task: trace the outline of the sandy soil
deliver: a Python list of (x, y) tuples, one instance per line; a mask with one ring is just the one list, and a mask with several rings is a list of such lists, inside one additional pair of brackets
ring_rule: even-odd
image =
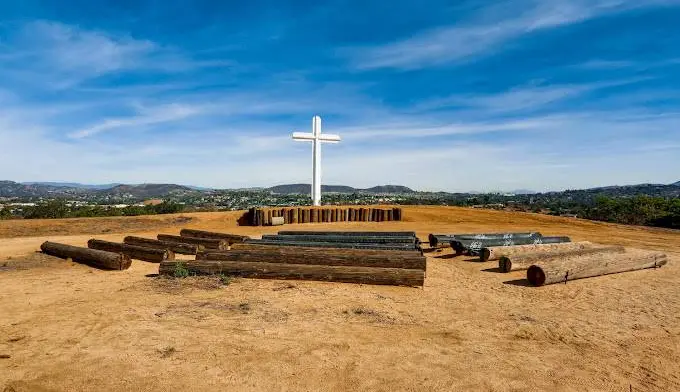
[(404, 222), (300, 225), (294, 227), (334, 229), (416, 230), (422, 239), (431, 232), (538, 230), (547, 235), (569, 235), (573, 239), (662, 250), (671, 257), (664, 268), (600, 277), (538, 288), (524, 286), (523, 273), (499, 274), (494, 263), (479, 263), (445, 253), (429, 253), (426, 286), (422, 289), (312, 282), (237, 279), (225, 286), (215, 278), (164, 279), (150, 276), (157, 272), (157, 265), (136, 261), (127, 272), (102, 271), (33, 253), (45, 239), (83, 245), (90, 237), (117, 240), (128, 234), (176, 233), (180, 227), (215, 229), (252, 235), (275, 232), (280, 228), (236, 227), (237, 213), (211, 213), (156, 217), (16, 222), (0, 223), (0, 288), (0, 388), (13, 391), (173, 390), (304, 391), (421, 391), (630, 391), (680, 391), (680, 232), (614, 225), (539, 215), (438, 207), (407, 207)]

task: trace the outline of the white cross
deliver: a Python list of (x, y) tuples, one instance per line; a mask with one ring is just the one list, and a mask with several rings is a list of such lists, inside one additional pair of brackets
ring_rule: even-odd
[(294, 132), (292, 136), (295, 141), (312, 141), (313, 153), (313, 177), (311, 193), (312, 201), (314, 206), (321, 206), (321, 142), (336, 143), (342, 141), (339, 135), (328, 134), (324, 135), (321, 134), (321, 118), (318, 116), (314, 116), (312, 124), (312, 133)]

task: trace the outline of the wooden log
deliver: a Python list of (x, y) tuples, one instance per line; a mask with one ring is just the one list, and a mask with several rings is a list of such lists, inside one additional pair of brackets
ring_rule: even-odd
[(587, 241), (583, 241), (581, 242), (572, 242), (549, 244), (533, 244), (509, 246), (491, 247), (482, 248), (479, 253), (480, 258), (480, 262), (492, 261), (499, 260), (502, 256), (506, 256), (510, 257), (527, 254), (540, 253), (545, 254), (556, 253), (573, 250), (579, 250), (599, 246)]
[(316, 223), (318, 220), (318, 210), (313, 208), (313, 209), (309, 210), (311, 211), (311, 216), (310, 223)]
[(298, 211), (296, 208), (292, 208), (289, 213), (290, 213), (291, 217), (291, 223), (293, 224), (297, 224), (298, 222)]
[(229, 244), (226, 240), (207, 238), (202, 238), (186, 237), (163, 234), (157, 235), (158, 240), (162, 241), (180, 243), (192, 244), (199, 245), (203, 245), (207, 249), (215, 249), (224, 250), (228, 249)]
[(512, 271), (526, 270), (532, 265), (538, 263), (548, 263), (554, 261), (562, 263), (568, 259), (591, 255), (624, 253), (626, 249), (622, 246), (601, 246), (597, 247), (591, 247), (587, 248), (548, 252), (539, 252), (524, 254), (519, 254), (512, 256), (501, 256), (498, 261), (500, 271), (506, 273)]
[(262, 236), (262, 240), (295, 242), (333, 242), (356, 243), (371, 243), (375, 244), (386, 243), (394, 243), (415, 244), (416, 240), (415, 237), (405, 236), (386, 236), (382, 237), (376, 236), (346, 236), (342, 235), (338, 236), (326, 235), (322, 236), (316, 235), (268, 235), (266, 234)]
[(248, 209), (248, 215), (247, 213), (248, 218), (248, 222), (251, 226), (255, 226), (255, 209), (256, 208), (252, 207)]
[(42, 252), (49, 255), (66, 259), (69, 258), (75, 262), (89, 265), (97, 268), (109, 270), (125, 270), (129, 268), (132, 262), (129, 256), (123, 254), (67, 245), (46, 241), (41, 246)]
[(230, 245), (231, 244), (239, 242), (243, 242), (251, 237), (247, 237), (249, 236), (228, 233), (216, 232), (200, 230), (192, 229), (183, 229), (179, 232), (181, 237), (203, 238), (212, 239), (220, 239), (228, 241)]
[(400, 208), (394, 208), (394, 220), (397, 221), (401, 221), (402, 219), (402, 209)]
[(249, 209), (250, 220), (250, 224), (253, 226), (257, 226), (256, 218), (257, 214), (257, 209), (253, 207)]
[(165, 260), (175, 260), (175, 253), (166, 249), (158, 249), (139, 246), (94, 239), (90, 239), (88, 242), (88, 248), (93, 249), (116, 253), (122, 253), (133, 259), (150, 262), (159, 263)]
[(463, 239), (457, 238), (451, 242), (451, 247), (458, 252), (464, 251), (471, 255), (478, 255), (482, 248), (486, 247), (503, 246), (508, 246), (547, 243), (554, 243), (571, 242), (570, 237), (551, 237), (531, 238), (533, 237), (504, 239), (499, 238), (491, 239), (477, 239), (473, 240), (469, 239)]
[(271, 225), (272, 220), (273, 216), (272, 213), (273, 213), (271, 209), (267, 209), (266, 212), (265, 220), (263, 223), (263, 225)]
[(560, 262), (553, 261), (545, 263), (538, 263), (529, 267), (527, 271), (527, 278), (531, 285), (538, 286), (559, 283), (565, 283), (570, 280), (620, 273), (644, 269), (661, 267), (667, 263), (667, 257), (664, 253), (635, 250), (630, 250), (623, 254), (614, 254), (608, 255), (600, 254), (570, 259)]
[(409, 250), (420, 251), (419, 245), (412, 244), (396, 243), (372, 244), (374, 243), (355, 243), (333, 242), (302, 242), (282, 241), (260, 240), (252, 239), (254, 240), (248, 240), (247, 243), (277, 246), (297, 246), (308, 247), (331, 248), (342, 248), (365, 249), (399, 250)]
[(160, 241), (158, 240), (132, 236), (128, 236), (124, 238), (123, 242), (127, 244), (157, 249), (166, 249), (172, 251), (177, 254), (194, 255), (201, 251), (205, 250), (204, 245), (188, 244)]
[[(405, 250), (368, 249), (338, 248), (324, 248), (323, 253), (353, 254), (372, 255), (390, 255), (396, 257), (402, 257), (411, 256), (415, 254), (419, 255), (423, 255), (423, 251), (411, 249)], [(282, 249), (291, 249), (291, 247), (277, 247), (275, 244), (271, 245), (263, 245), (255, 243), (247, 243), (238, 243), (231, 246), (229, 250), (224, 251), (210, 250), (206, 250), (199, 253), (200, 254), (229, 252), (233, 250), (259, 250)], [(307, 249), (311, 251), (319, 252), (320, 251), (318, 247), (309, 247), (299, 246), (294, 249)], [(351, 253), (353, 252), (362, 252), (360, 253)]]
[(283, 230), (278, 232), (278, 235), (294, 235), (317, 236), (345, 236), (372, 237), (370, 236), (379, 237), (387, 237), (391, 236), (396, 237), (411, 237), (416, 238), (416, 233), (413, 231), (326, 231), (304, 230)]
[[(310, 280), (381, 285), (412, 286), (423, 286), (425, 274), (423, 270), (415, 269), (361, 267), (290, 264), (208, 260), (180, 262), (190, 271), (197, 274), (223, 274), (248, 278), (283, 279)], [(177, 262), (167, 261), (160, 264), (159, 271), (160, 275), (173, 275)]]
[(346, 249), (328, 249), (320, 252), (318, 248), (261, 247), (265, 249), (233, 249), (228, 251), (214, 252), (207, 252), (200, 254), (200, 260), (214, 260), (295, 264), (377, 267), (384, 268), (426, 269), (426, 258), (415, 252), (381, 251)]

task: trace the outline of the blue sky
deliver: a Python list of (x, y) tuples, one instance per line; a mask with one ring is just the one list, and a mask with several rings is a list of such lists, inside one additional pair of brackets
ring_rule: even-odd
[(0, 1), (0, 180), (151, 183), (167, 182), (216, 187), (266, 186), (311, 180), (311, 145), (290, 140), (291, 131), (309, 131), (314, 113), (323, 116), (324, 132), (341, 134), (341, 144), (324, 146), (324, 183), (362, 187), (380, 184), (401, 184), (422, 190), (550, 190), (648, 182), (668, 183), (680, 180), (680, 0), (409, 1), (248, 1)]

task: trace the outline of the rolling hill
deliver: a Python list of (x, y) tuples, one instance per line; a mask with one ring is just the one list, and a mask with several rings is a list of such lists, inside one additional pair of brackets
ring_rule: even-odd
[[(416, 192), (407, 187), (398, 185), (387, 185), (377, 186), (365, 189), (355, 188), (349, 186), (339, 185), (322, 185), (322, 192), (329, 193), (372, 193), (376, 194), (381, 193), (412, 193)], [(311, 184), (288, 184), (284, 185), (280, 185), (268, 188), (266, 190), (279, 194), (309, 194), (311, 191)]]

